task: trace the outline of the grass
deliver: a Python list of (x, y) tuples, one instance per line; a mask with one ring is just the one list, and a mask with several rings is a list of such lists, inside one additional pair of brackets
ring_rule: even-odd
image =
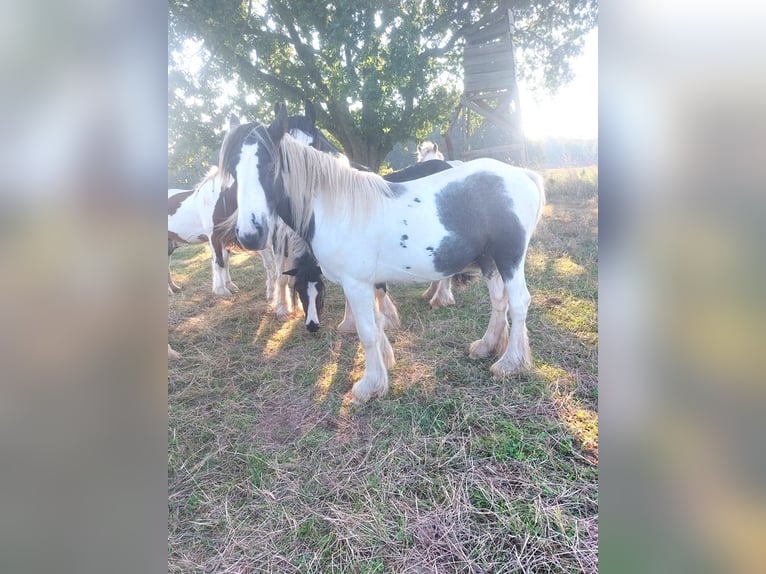
[(211, 295), (210, 259), (205, 246), (182, 248), (174, 253), (172, 273), (183, 291), (169, 298), (169, 340), (183, 358), (168, 365), (169, 572), (408, 573), (596, 572), (598, 531), (597, 310), (597, 171), (591, 168), (547, 172), (548, 206), (528, 252), (527, 279), (532, 298), (528, 326), (535, 367), (533, 374), (500, 383), (489, 376), (490, 361), (472, 361), (467, 355), (468, 344), (482, 335), (488, 316), (488, 297), (482, 281), (456, 291), (457, 306), (433, 311), (419, 298), (424, 286), (391, 286), (404, 326), (390, 335), (397, 359), (388, 396), (355, 409), (349, 405), (349, 386), (362, 375), (362, 356), (356, 337), (333, 331), (344, 311), (340, 288), (329, 285), (322, 329), (313, 336), (296, 319), (280, 324), (266, 306), (261, 259), (238, 253), (233, 259), (232, 276), (242, 291), (228, 300)]

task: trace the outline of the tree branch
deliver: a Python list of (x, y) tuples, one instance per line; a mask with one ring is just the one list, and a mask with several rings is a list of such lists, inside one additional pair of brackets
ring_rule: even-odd
[(330, 92), (323, 80), (322, 76), (314, 61), (315, 57), (315, 51), (310, 47), (303, 43), (295, 27), (294, 19), (284, 5), (279, 2), (272, 2), (272, 6), (286, 28), (290, 37), (290, 42), (294, 47), (309, 76), (316, 85), (323, 93), (324, 97), (329, 98)]

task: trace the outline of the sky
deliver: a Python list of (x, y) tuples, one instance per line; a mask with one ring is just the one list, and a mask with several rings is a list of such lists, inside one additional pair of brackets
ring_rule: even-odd
[(520, 82), (519, 87), (523, 126), (527, 139), (540, 139), (551, 137), (596, 139), (598, 135), (598, 28), (587, 34), (582, 55), (573, 62), (573, 70), (575, 74), (573, 81), (560, 89), (556, 96), (552, 97), (541, 94), (535, 94)]

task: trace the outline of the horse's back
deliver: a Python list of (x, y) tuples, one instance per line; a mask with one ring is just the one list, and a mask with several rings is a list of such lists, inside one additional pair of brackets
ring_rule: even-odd
[(399, 195), (398, 205), (401, 218), (406, 218), (415, 205), (422, 205), (426, 212), (433, 210), (434, 215), (445, 225), (463, 227), (463, 223), (467, 221), (477, 228), (470, 235), (476, 235), (480, 229), (488, 226), (515, 225), (514, 220), (521, 224), (528, 242), (537, 224), (544, 202), (542, 179), (533, 172), (490, 158), (480, 158), (453, 167), (421, 179), (400, 184), (405, 191)]
[[(217, 171), (211, 170), (203, 181), (192, 190), (169, 190), (168, 230), (180, 239), (189, 243), (196, 243), (207, 240), (211, 235), (214, 227), (213, 218), (213, 212), (221, 190), (221, 179), (216, 175)], [(171, 195), (171, 191), (177, 191), (177, 193)]]

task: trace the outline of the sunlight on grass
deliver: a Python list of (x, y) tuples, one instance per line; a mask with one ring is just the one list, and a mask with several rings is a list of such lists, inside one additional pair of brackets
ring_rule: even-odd
[(568, 390), (575, 386), (572, 374), (561, 368), (554, 367), (546, 364), (539, 367), (536, 371), (546, 380), (553, 404), (560, 419), (566, 426), (571, 435), (579, 442), (582, 450), (596, 457), (598, 456), (598, 414), (594, 411), (583, 407), (576, 399), (573, 393)]
[(533, 272), (541, 274), (544, 273), (549, 261), (549, 256), (543, 251), (530, 248), (526, 258), (526, 273), (530, 276)]
[[(178, 249), (172, 256), (173, 263), (188, 268), (192, 268), (193, 272), (202, 262), (210, 264), (211, 256), (210, 251), (205, 244), (194, 247), (196, 252), (192, 255), (184, 255), (178, 258)], [(193, 252), (190, 248), (186, 252)]]
[(584, 275), (586, 271), (584, 267), (574, 262), (567, 254), (566, 256), (558, 258), (554, 261), (553, 266), (554, 271), (560, 276), (571, 277)]
[(251, 252), (236, 252), (236, 251), (231, 254), (230, 261), (230, 265), (239, 265), (249, 260), (254, 254)]
[[(301, 318), (281, 323), (263, 295), (265, 270), (255, 253), (232, 253), (232, 275), (242, 291), (227, 299), (210, 295), (210, 252), (205, 244), (181, 247), (172, 259), (186, 290), (168, 301), (171, 344), (186, 356), (168, 368), (168, 572), (301, 569), (307, 574), (348, 570), (355, 563), (359, 572), (454, 571), (597, 572), (598, 522), (598, 293), (595, 171), (560, 170), (554, 173), (546, 213), (528, 251), (526, 271), (530, 294), (529, 331), (535, 368), (532, 374), (501, 382), (490, 377), (491, 360), (469, 360), (467, 345), (485, 331), (489, 313), (488, 291), (481, 281), (455, 291), (456, 306), (432, 311), (420, 297), (425, 285), (395, 286), (402, 328), (388, 333), (398, 363), (389, 372), (390, 393), (360, 406), (352, 404), (351, 386), (364, 375), (364, 352), (357, 336), (334, 330), (343, 313), (344, 295), (338, 286), (329, 287), (321, 332), (307, 335)], [(735, 357), (728, 340), (741, 327), (733, 316), (727, 330), (696, 335)], [(696, 330), (705, 330), (708, 313), (691, 313), (695, 302), (686, 297), (673, 310), (682, 319), (691, 314)], [(683, 333), (690, 346), (704, 343)]]
[(207, 327), (208, 320), (205, 315), (200, 315), (196, 316), (193, 316), (187, 319), (174, 329), (175, 332), (180, 333), (187, 333), (197, 331), (204, 331)]
[(295, 318), (285, 323), (269, 338), (264, 346), (263, 352), (263, 356), (269, 358), (273, 358), (277, 355), (288, 339), (295, 328), (300, 322), (298, 318)]
[(595, 301), (580, 298), (562, 297), (558, 304), (546, 310), (545, 315), (556, 325), (577, 336), (590, 345), (596, 346), (598, 342), (597, 305)]
[(339, 358), (342, 340), (339, 337), (333, 344), (329, 359), (322, 368), (315, 384), (315, 403), (320, 404), (326, 400), (330, 389), (339, 369)]
[(261, 318), (260, 322), (252, 341), (253, 344), (260, 339), (268, 328), (270, 324), (270, 317), (268, 314), (264, 314)]

